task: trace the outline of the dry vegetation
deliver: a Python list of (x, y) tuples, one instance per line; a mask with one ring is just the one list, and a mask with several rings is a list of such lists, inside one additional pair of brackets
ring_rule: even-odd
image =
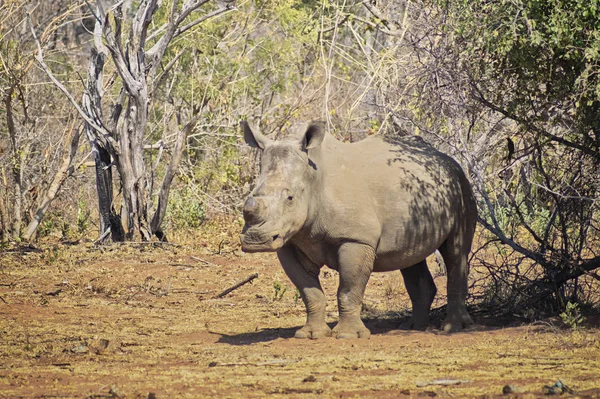
[[(0, 0), (0, 342), (0, 398), (38, 397), (81, 398), (267, 397), (496, 397), (508, 383), (522, 390), (507, 397), (538, 397), (559, 379), (585, 397), (600, 397), (600, 337), (597, 313), (600, 302), (600, 90), (600, 9), (584, 0), (520, 2), (420, 0), (336, 1), (121, 1), (103, 10), (107, 18), (93, 18), (110, 1), (43, 0)], [(321, 118), (337, 138), (354, 142), (368, 134), (419, 135), (460, 161), (472, 182), (479, 206), (479, 235), (474, 246), (470, 302), (477, 325), (464, 333), (445, 336), (432, 326), (428, 332), (402, 332), (394, 329), (408, 314), (408, 298), (399, 272), (373, 276), (367, 289), (363, 315), (374, 334), (369, 341), (295, 340), (290, 337), (304, 323), (305, 308), (273, 255), (239, 254), (240, 208), (252, 187), (258, 155), (242, 145), (238, 123), (249, 118), (271, 137), (289, 133), (299, 123)], [(115, 158), (116, 148), (127, 148), (129, 129), (136, 130), (138, 172), (139, 204), (123, 188), (132, 182), (128, 167)], [(152, 94), (144, 112), (137, 112), (125, 89), (133, 77)], [(329, 322), (336, 321), (337, 273), (323, 270), (323, 284), (329, 299)], [(119, 61), (153, 49), (162, 57), (144, 57), (146, 66), (131, 72)], [(113, 240), (168, 238), (170, 243), (129, 243), (95, 245), (110, 233)], [(256, 272), (260, 277), (220, 299), (213, 296)], [(165, 29), (184, 8), (189, 18), (178, 22), (190, 30)], [(120, 52), (106, 54), (105, 64), (93, 56), (92, 47), (103, 53), (105, 44)], [(441, 379), (464, 381), (458, 385), (416, 385)], [(438, 297), (434, 320), (439, 324), (446, 299)], [(437, 286), (444, 286), (444, 275), (430, 262)], [(160, 42), (167, 32), (174, 34), (167, 49)], [(150, 24), (135, 24), (144, 12)]]
[[(477, 326), (463, 333), (445, 336), (432, 326), (427, 332), (405, 332), (394, 329), (407, 313), (408, 299), (399, 273), (374, 274), (366, 291), (364, 317), (374, 334), (369, 340), (340, 341), (330, 338), (315, 341), (295, 340), (292, 333), (304, 322), (304, 308), (273, 254), (244, 255), (238, 252), (232, 234), (223, 231), (222, 239), (208, 241), (199, 234), (189, 234), (185, 245), (132, 244), (101, 246), (85, 243), (74, 247), (48, 243), (39, 249), (9, 249), (1, 254), (0, 265), (0, 398), (127, 398), (222, 397), (369, 397), (386, 398), (432, 396), (451, 397), (500, 397), (504, 385), (511, 384), (524, 391), (511, 397), (543, 397), (543, 387), (560, 380), (579, 393), (579, 397), (600, 397), (600, 334), (593, 316), (577, 331), (564, 327), (558, 318), (520, 325), (513, 320), (495, 320), (476, 316)], [(336, 321), (335, 291), (337, 287), (337, 273), (323, 270), (322, 279), (328, 298), (329, 322)], [(213, 300), (214, 295), (253, 273), (259, 273), (259, 278), (222, 298)], [(419, 385), (441, 379), (464, 381), (458, 385)], [(435, 278), (438, 286), (445, 284), (443, 275)], [(445, 303), (441, 297), (435, 305)]]

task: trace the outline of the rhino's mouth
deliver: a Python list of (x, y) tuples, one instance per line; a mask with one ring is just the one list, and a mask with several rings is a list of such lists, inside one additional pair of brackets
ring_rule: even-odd
[(240, 237), (242, 247), (242, 251), (250, 253), (255, 252), (274, 252), (281, 248), (284, 244), (284, 240), (280, 233), (275, 231), (267, 232), (257, 227), (245, 227)]

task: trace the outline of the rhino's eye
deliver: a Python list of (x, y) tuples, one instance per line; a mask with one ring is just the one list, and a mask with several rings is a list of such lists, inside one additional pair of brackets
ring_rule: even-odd
[(290, 194), (287, 198), (288, 201), (292, 201), (293, 200), (293, 196), (291, 195)]

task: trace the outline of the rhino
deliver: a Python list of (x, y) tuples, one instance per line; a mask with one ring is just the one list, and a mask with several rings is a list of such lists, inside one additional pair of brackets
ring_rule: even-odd
[[(418, 136), (400, 137), (373, 135), (355, 143), (341, 142), (328, 133), (323, 122), (311, 122), (299, 138), (272, 140), (244, 121), (240, 123), (246, 144), (262, 151), (259, 176), (243, 207), (244, 226), (240, 238), (243, 252), (276, 252), (284, 271), (299, 291), (306, 308), (307, 317), (305, 325), (294, 333), (296, 338), (317, 338), (334, 335), (338, 338), (368, 338), (370, 334), (360, 317), (364, 292), (371, 273), (400, 270), (412, 304), (412, 316), (400, 328), (422, 330), (428, 328), (430, 309), (437, 290), (426, 262), (428, 256), (438, 249), (447, 268), (447, 314), (441, 327), (446, 332), (460, 331), (473, 323), (465, 305), (468, 287), (468, 268), (467, 258), (471, 248), (477, 217), (476, 204), (470, 184), (459, 164), (449, 156), (438, 151)], [(339, 285), (337, 296), (339, 321), (332, 331), (325, 320), (325, 296), (319, 281), (320, 269), (325, 265), (339, 272)]]

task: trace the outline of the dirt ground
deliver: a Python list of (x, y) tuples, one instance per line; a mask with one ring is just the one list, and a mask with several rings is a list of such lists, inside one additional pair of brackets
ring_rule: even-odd
[[(27, 251), (3, 250), (0, 254), (0, 398), (258, 398), (267, 397), (314, 398), (501, 397), (504, 385), (514, 385), (516, 392), (502, 397), (543, 398), (545, 385), (552, 386), (559, 380), (577, 392), (576, 397), (600, 398), (600, 329), (593, 323), (577, 331), (564, 328), (557, 319), (523, 325), (506, 326), (476, 315), (476, 326), (466, 332), (446, 335), (432, 326), (427, 332), (407, 332), (394, 329), (407, 316), (408, 301), (399, 272), (373, 275), (366, 291), (364, 317), (373, 334), (369, 340), (338, 340), (334, 338), (301, 341), (293, 338), (294, 331), (304, 324), (305, 310), (273, 254), (213, 254), (211, 250), (196, 247), (133, 245), (98, 247), (88, 243), (72, 247), (61, 245)], [(334, 325), (337, 313), (335, 299), (337, 276), (333, 270), (322, 271), (322, 282), (329, 299), (328, 320)], [(219, 299), (216, 294), (257, 272), (257, 278)], [(436, 283), (443, 287), (444, 276), (437, 276)], [(435, 306), (444, 305), (441, 295)]]

